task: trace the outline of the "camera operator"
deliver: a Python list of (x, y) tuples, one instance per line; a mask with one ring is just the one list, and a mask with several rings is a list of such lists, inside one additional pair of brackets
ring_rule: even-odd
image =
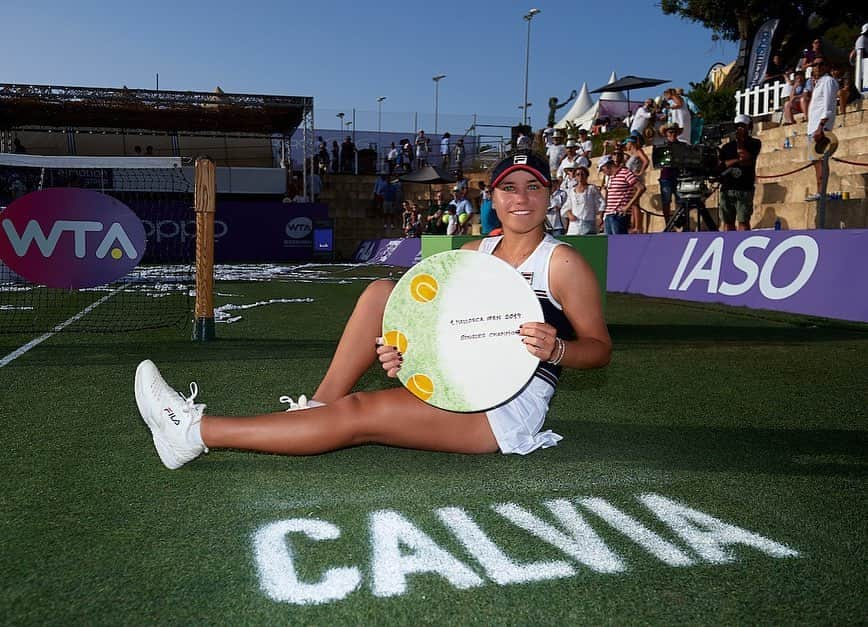
[(750, 117), (744, 114), (739, 114), (734, 118), (735, 136), (719, 150), (719, 158), (722, 171), (721, 175), (719, 208), (720, 218), (725, 231), (750, 231), (750, 221), (753, 211), (753, 203), (756, 175), (756, 160), (761, 151), (762, 144), (760, 140), (750, 136), (752, 122)]
[[(669, 223), (671, 216), (671, 208), (673, 197), (678, 200), (676, 191), (678, 174), (678, 167), (664, 166), (660, 168), (659, 179), (659, 183), (661, 199), (661, 207), (665, 224)], [(677, 123), (672, 123), (664, 126), (665, 139), (664, 146), (670, 146), (673, 144), (681, 142), (679, 135), (682, 130)]]

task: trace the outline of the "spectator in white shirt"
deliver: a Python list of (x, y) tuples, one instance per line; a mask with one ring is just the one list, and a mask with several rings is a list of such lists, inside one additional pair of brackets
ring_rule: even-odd
[(807, 113), (807, 129), (809, 153), (812, 157), (817, 183), (817, 193), (810, 196), (806, 200), (815, 200), (819, 199), (822, 186), (824, 159), (815, 157), (811, 149), (814, 144), (821, 145), (829, 141), (824, 132), (833, 130), (836, 115), (838, 86), (837, 81), (829, 75), (829, 66), (825, 58), (817, 56), (812, 63), (812, 76), (816, 77), (810, 102)]

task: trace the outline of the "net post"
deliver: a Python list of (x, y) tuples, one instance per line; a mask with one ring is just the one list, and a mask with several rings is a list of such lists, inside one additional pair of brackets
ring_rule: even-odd
[(196, 271), (195, 284), (196, 288), (195, 315), (193, 334), (193, 341), (208, 341), (216, 338), (215, 330), (213, 298), (214, 236), (214, 223), (216, 199), (216, 169), (214, 161), (208, 157), (200, 157), (195, 160), (195, 185), (196, 243)]

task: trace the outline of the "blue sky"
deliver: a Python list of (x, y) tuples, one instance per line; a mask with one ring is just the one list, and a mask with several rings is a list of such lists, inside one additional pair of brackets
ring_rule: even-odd
[[(0, 82), (111, 87), (153, 88), (159, 72), (160, 89), (210, 91), (219, 85), (224, 91), (313, 96), (318, 110), (317, 127), (334, 119), (334, 110), (376, 110), (378, 96), (387, 96), (382, 106), (384, 121), (399, 111), (431, 115), (434, 108), (434, 74), (446, 74), (439, 88), (439, 114), (479, 114), (479, 120), (520, 118), (524, 86), (527, 23), (521, 18), (532, 6), (541, 10), (531, 24), (529, 87), (530, 115), (535, 127), (545, 120), (549, 96), (563, 98), (586, 81), (590, 90), (606, 83), (611, 72), (672, 79), (671, 85), (689, 88), (689, 82), (701, 80), (713, 62), (731, 62), (737, 51), (736, 44), (712, 42), (710, 31), (674, 16), (664, 16), (654, 0), (624, 0), (620, 3), (542, 0), (418, 1), (284, 0), (213, 1), (202, 3), (156, 1), (11, 1), (4, 3)], [(659, 94), (662, 88), (632, 92), (632, 100)]]

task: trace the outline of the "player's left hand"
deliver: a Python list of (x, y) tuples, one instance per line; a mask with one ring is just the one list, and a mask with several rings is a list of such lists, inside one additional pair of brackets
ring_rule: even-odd
[(551, 359), (556, 345), (557, 330), (551, 325), (541, 322), (527, 322), (520, 326), (519, 331), (523, 342), (530, 353), (542, 361), (547, 361)]

